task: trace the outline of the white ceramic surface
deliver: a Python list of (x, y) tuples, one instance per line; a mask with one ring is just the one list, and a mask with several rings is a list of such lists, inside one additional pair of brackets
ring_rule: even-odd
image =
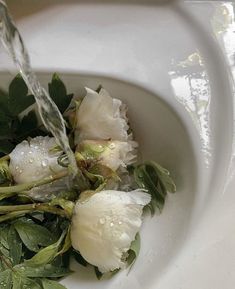
[[(233, 96), (234, 46), (230, 40), (234, 29), (234, 6), (233, 2), (207, 1), (163, 1), (43, 1), (22, 1), (8, 1), (32, 56), (32, 63), (37, 70), (48, 72), (56, 71), (62, 74), (70, 90), (80, 93), (83, 85), (95, 87), (100, 83), (110, 91), (113, 96), (121, 98), (128, 103), (135, 134), (141, 145), (143, 158), (154, 158), (172, 171), (177, 183), (178, 193), (168, 198), (163, 214), (146, 221), (142, 231), (142, 247), (140, 256), (129, 276), (125, 271), (117, 275), (111, 280), (97, 281), (91, 271), (75, 265), (77, 272), (63, 281), (70, 289), (113, 288), (176, 289), (233, 289), (235, 282), (235, 237), (234, 230), (235, 204), (233, 166)], [(0, 52), (0, 69), (9, 71), (12, 67), (4, 52)], [(0, 76), (0, 83), (5, 85), (10, 76), (3, 72)], [(44, 84), (48, 78), (47, 74), (40, 74)]]

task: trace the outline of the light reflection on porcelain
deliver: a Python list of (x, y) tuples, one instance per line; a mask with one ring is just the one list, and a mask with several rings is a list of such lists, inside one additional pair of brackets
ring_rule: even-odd
[(209, 115), (210, 99), (211, 95), (208, 76), (204, 66), (203, 60), (199, 52), (195, 50), (195, 52), (191, 54), (185, 59), (180, 61), (172, 60), (172, 70), (168, 73), (171, 78), (171, 85), (177, 100), (183, 105), (188, 112), (196, 127), (199, 133), (201, 139), (202, 149), (203, 154), (204, 152), (205, 161), (206, 165), (209, 165), (211, 153), (210, 140), (210, 130)]
[[(231, 2), (224, 2), (219, 4), (215, 5), (214, 14), (211, 20), (211, 25), (213, 32), (222, 48), (225, 53), (224, 54), (227, 60), (230, 67), (232, 81), (230, 82), (233, 86), (233, 93), (235, 97), (235, 3)], [(233, 149), (230, 167), (229, 169), (228, 176), (227, 184), (225, 187), (225, 189), (230, 182), (233, 178), (235, 174), (235, 126), (234, 124), (233, 139)], [(235, 112), (235, 98), (233, 98), (233, 102), (234, 110)], [(235, 124), (235, 117), (234, 122)]]

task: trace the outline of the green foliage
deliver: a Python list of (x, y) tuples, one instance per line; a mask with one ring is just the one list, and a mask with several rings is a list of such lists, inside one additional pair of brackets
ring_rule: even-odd
[(20, 75), (17, 75), (12, 81), (9, 86), (9, 91), (8, 98), (6, 98), (8, 104), (7, 108), (10, 113), (11, 116), (17, 116), (26, 109), (33, 104), (34, 104), (35, 100), (33, 96), (34, 95), (28, 95), (28, 90), (27, 86), (24, 81)]
[(147, 190), (152, 198), (151, 202), (149, 206), (153, 215), (157, 207), (161, 212), (164, 206), (167, 193), (168, 192), (174, 193), (176, 191), (176, 187), (171, 177), (170, 176), (169, 171), (152, 161), (153, 162), (147, 162), (139, 165), (135, 167), (134, 172), (134, 177), (136, 182), (139, 187)]
[(129, 250), (128, 249), (127, 265), (131, 267), (130, 268), (133, 266), (139, 254), (140, 250), (141, 243), (140, 241), (140, 237), (139, 233), (137, 233), (135, 239), (131, 244), (131, 246)]
[(17, 222), (13, 224), (18, 233), (22, 241), (27, 248), (31, 251), (38, 252), (42, 246), (46, 246), (50, 245), (53, 241), (55, 241), (52, 233), (46, 228), (40, 225), (34, 223), (18, 221)]
[(42, 130), (38, 130), (38, 121), (35, 112), (32, 110), (26, 115), (22, 118), (19, 117), (19, 113), (20, 114), (34, 104), (35, 101), (33, 96), (28, 94), (28, 89), (24, 81), (21, 76), (17, 75), (10, 84), (8, 93), (0, 90), (0, 154), (7, 154), (12, 151), (16, 144), (20, 142), (29, 136), (35, 136), (35, 132), (37, 131), (37, 134), (43, 134)]
[(66, 88), (64, 84), (57, 74), (54, 74), (51, 81), (48, 85), (49, 92), (50, 96), (55, 103), (59, 109), (61, 113), (64, 113), (65, 111), (68, 107), (70, 103), (73, 96), (74, 95), (70, 94), (68, 96)]

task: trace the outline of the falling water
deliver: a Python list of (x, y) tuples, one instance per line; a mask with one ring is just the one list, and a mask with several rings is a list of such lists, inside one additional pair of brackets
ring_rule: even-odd
[(50, 97), (47, 91), (41, 85), (31, 67), (29, 55), (18, 30), (14, 24), (9, 14), (5, 3), (0, 0), (0, 34), (1, 40), (4, 46), (12, 58), (19, 71), (28, 87), (34, 96), (36, 101), (39, 113), (44, 124), (48, 131), (50, 131), (55, 138), (57, 142), (62, 148), (67, 155), (74, 175), (76, 174), (78, 170), (75, 159), (74, 155), (69, 145), (68, 139), (66, 133), (65, 123), (63, 118), (61, 114), (56, 105)]

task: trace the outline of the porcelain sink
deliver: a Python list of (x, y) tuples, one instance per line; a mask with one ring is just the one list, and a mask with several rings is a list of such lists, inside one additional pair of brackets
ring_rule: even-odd
[[(177, 193), (169, 196), (162, 214), (146, 220), (141, 232), (142, 240), (140, 256), (131, 272), (123, 271), (112, 279), (97, 281), (92, 270), (73, 264), (75, 273), (61, 281), (70, 289), (114, 288), (175, 289), (232, 289), (235, 281), (233, 270), (235, 263), (235, 237), (233, 230), (235, 196), (232, 191), (234, 182), (233, 173), (233, 107), (234, 97), (231, 68), (226, 59), (226, 49), (221, 50), (220, 41), (216, 40), (215, 26), (221, 7), (225, 7), (223, 2), (171, 1), (97, 1), (42, 1), (33, 4), (29, 1), (9, 1), (9, 5), (31, 53), (32, 63), (45, 86), (52, 73), (58, 72), (71, 92), (81, 95), (85, 86), (95, 89), (101, 83), (113, 96), (122, 99), (129, 107), (129, 115), (135, 137), (140, 145), (140, 158), (155, 160), (171, 171), (177, 186)], [(0, 56), (1, 61), (0, 86), (6, 87), (15, 70), (2, 50)]]

